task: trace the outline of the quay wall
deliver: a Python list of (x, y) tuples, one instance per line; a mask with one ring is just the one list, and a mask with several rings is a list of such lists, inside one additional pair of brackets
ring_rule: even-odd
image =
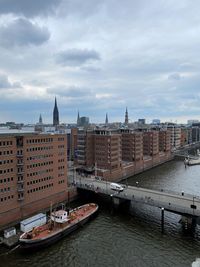
[(60, 205), (58, 204), (70, 202), (76, 199), (77, 197), (77, 190), (78, 189), (74, 188), (72, 190), (68, 191), (64, 191), (39, 200), (36, 200), (30, 203), (23, 205), (22, 203), (21, 206), (13, 209), (11, 209), (5, 212), (0, 213), (0, 230), (2, 230), (12, 226), (16, 225), (21, 221), (36, 214), (36, 213), (45, 212), (49, 211), (50, 209), (51, 203), (53, 207)]
[(173, 160), (174, 156), (169, 152), (170, 153), (161, 153), (155, 156), (151, 157), (146, 157), (142, 160), (126, 163), (121, 166), (121, 168), (115, 170), (109, 171), (111, 170), (98, 171), (98, 175), (102, 177), (105, 180), (109, 181), (118, 182), (123, 180), (127, 178), (143, 172), (150, 169), (169, 161)]

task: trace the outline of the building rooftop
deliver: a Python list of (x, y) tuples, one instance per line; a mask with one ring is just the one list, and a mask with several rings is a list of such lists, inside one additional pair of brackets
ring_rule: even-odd
[(14, 136), (31, 135), (53, 135), (60, 134), (64, 134), (66, 133), (58, 132), (37, 132), (32, 129), (11, 129), (4, 127), (6, 128), (2, 127), (2, 129), (0, 126), (0, 136), (4, 135), (8, 136), (9, 135)]

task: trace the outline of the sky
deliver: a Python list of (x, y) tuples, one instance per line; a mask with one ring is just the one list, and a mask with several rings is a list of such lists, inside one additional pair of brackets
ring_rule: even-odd
[(124, 121), (126, 106), (128, 109), (129, 121), (133, 122), (143, 117), (149, 122), (154, 119), (184, 123), (189, 119), (200, 119), (200, 0), (183, 0), (179, 1), (169, 0), (84, 0), (44, 0), (40, 1), (24, 0), (0, 0), (0, 122), (11, 121), (29, 123), (37, 123), (41, 113), (44, 123), (52, 123), (53, 109), (56, 95), (61, 123), (76, 123), (78, 109), (81, 116), (88, 116), (91, 122), (104, 123), (107, 112), (109, 122)]

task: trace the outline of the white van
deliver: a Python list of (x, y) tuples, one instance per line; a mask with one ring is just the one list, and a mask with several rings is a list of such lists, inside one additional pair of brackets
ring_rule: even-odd
[(122, 186), (116, 183), (110, 183), (110, 189), (120, 192), (122, 192), (124, 189)]

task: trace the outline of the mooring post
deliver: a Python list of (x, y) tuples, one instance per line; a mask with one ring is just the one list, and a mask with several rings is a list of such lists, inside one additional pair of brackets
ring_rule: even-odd
[(164, 209), (162, 206), (161, 211), (161, 225), (162, 235), (164, 232)]
[(110, 195), (111, 201), (111, 213), (113, 216), (114, 212), (114, 207), (113, 198), (113, 194)]

